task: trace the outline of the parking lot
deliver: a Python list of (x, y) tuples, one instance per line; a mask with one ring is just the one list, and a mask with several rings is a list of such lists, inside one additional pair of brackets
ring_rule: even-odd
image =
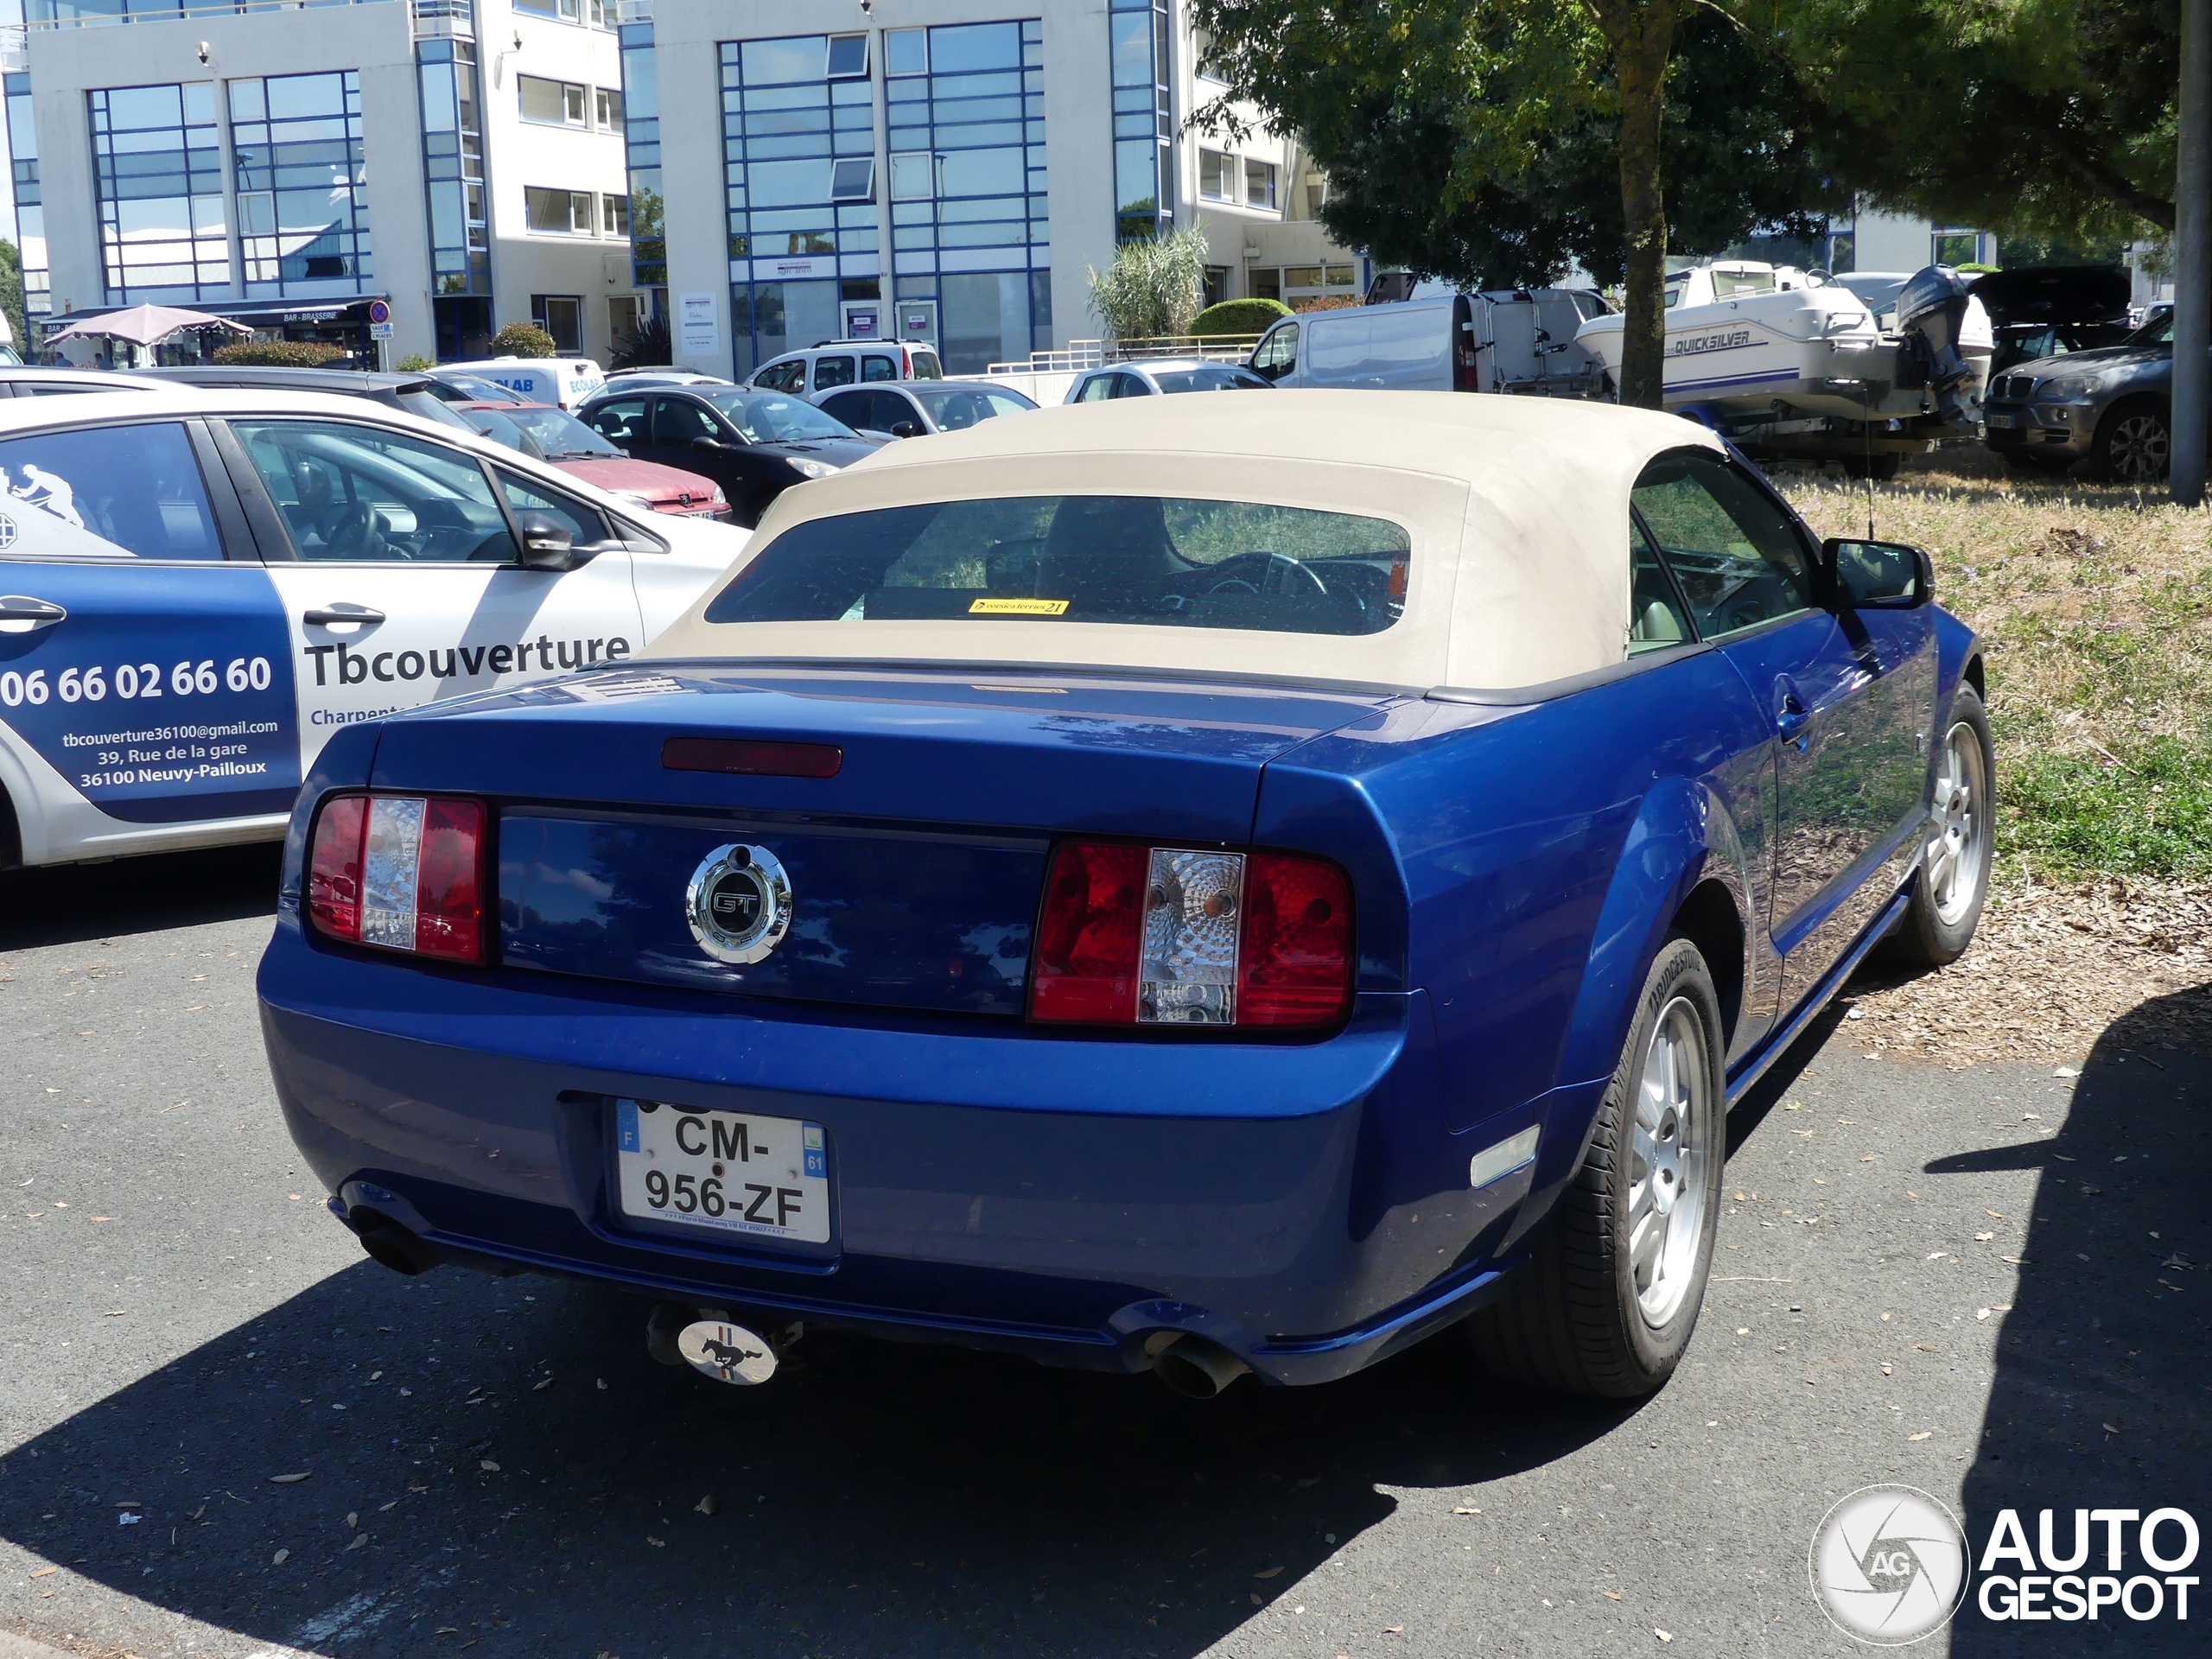
[[(1840, 1003), (1734, 1117), (1719, 1262), (1689, 1360), (1661, 1394), (1628, 1410), (1559, 1405), (1485, 1384), (1452, 1333), (1340, 1385), (1185, 1401), (1157, 1385), (813, 1333), (765, 1389), (728, 1389), (647, 1358), (641, 1304), (550, 1280), (395, 1276), (364, 1259), (294, 1154), (267, 1081), (251, 995), (276, 862), (255, 849), (0, 877), (0, 1268), (9, 1306), (0, 1395), (0, 1630), (88, 1656), (493, 1654), (652, 1656), (704, 1647), (793, 1656), (1850, 1652), (1808, 1593), (1807, 1544), (1834, 1499), (1872, 1481), (1916, 1484), (1962, 1511), (1977, 1541), (2001, 1508), (2203, 1506), (2212, 1479), (2203, 1169), (2212, 1065), (2177, 1052), (2099, 1047), (2067, 1063), (1945, 1069), (1870, 1057)], [(2190, 1624), (1999, 1625), (1968, 1609), (1923, 1652), (2201, 1652)]]

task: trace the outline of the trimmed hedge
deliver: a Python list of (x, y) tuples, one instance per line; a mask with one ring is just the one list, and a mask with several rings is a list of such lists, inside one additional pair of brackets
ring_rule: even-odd
[(1257, 335), (1282, 318), (1293, 315), (1288, 308), (1278, 300), (1257, 297), (1224, 301), (1205, 309), (1193, 320), (1189, 332), (1194, 336), (1207, 337)]
[(511, 356), (519, 358), (550, 358), (556, 354), (556, 343), (550, 333), (533, 323), (518, 321), (504, 326), (492, 336), (489, 345), (492, 356)]
[(1316, 296), (1300, 301), (1295, 309), (1299, 315), (1343, 308), (1357, 308), (1363, 302), (1352, 296), (1338, 295)]
[(217, 348), (211, 359), (218, 365), (310, 368), (320, 367), (348, 355), (344, 348), (325, 342), (278, 340), (243, 341)]
[(397, 371), (403, 372), (425, 372), (435, 368), (434, 360), (417, 353), (411, 353), (399, 359), (396, 365)]

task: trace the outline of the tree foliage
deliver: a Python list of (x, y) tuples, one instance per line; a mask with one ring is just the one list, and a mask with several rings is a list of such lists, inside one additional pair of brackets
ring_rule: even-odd
[(14, 244), (0, 238), (0, 314), (4, 314), (18, 354), (27, 362), (33, 361), (35, 346), (28, 325), (22, 284), (22, 261), (19, 248)]
[(491, 336), (489, 347), (493, 355), (522, 358), (550, 358), (556, 354), (556, 343), (548, 331), (533, 322), (516, 321), (504, 326)]
[(1201, 311), (1190, 324), (1189, 333), (1197, 337), (1219, 336), (1230, 337), (1261, 334), (1280, 319), (1293, 315), (1290, 308), (1279, 300), (1262, 296), (1222, 301)]
[(1963, 3), (1963, 0), (1785, 0), (1786, 50), (1841, 140), (1850, 182), (1880, 204), (1950, 223), (2090, 245), (2173, 225), (2175, 105), (2180, 72), (2177, 0), (2012, 0), (2002, 5)]

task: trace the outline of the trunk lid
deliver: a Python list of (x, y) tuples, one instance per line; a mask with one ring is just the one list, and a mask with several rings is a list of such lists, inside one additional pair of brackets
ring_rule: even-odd
[[(594, 977), (892, 1007), (1020, 1014), (1026, 988), (1030, 938), (1052, 837), (1067, 832), (1234, 845), (1249, 838), (1262, 767), (1300, 743), (1374, 715), (1393, 696), (1014, 671), (672, 664), (626, 667), (427, 710), (390, 722), (378, 745), (375, 787), (487, 796), (498, 810), (498, 940), (503, 964)], [(789, 875), (792, 919), (781, 944), (755, 963), (718, 962), (692, 936), (685, 890), (706, 860), (733, 842), (766, 849)], [(842, 757), (834, 777), (786, 777), (670, 769), (663, 754), (670, 738), (835, 746)]]

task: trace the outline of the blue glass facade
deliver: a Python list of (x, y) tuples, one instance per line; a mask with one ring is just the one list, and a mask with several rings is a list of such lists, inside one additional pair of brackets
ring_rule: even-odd
[(1165, 0), (1110, 0), (1109, 18), (1117, 240), (1151, 238), (1173, 227), (1176, 173), (1173, 156), (1174, 120), (1171, 74), (1172, 16)]
[[(961, 372), (1051, 344), (1041, 22), (1021, 21), (723, 42), (721, 59), (734, 370), (741, 377), (778, 353), (840, 334), (847, 302), (931, 301), (938, 319), (940, 351), (948, 369)], [(892, 246), (881, 242), (887, 217)]]
[(214, 86), (205, 81), (92, 90), (87, 94), (105, 296), (118, 303), (228, 298), (231, 270)]
[[(29, 73), (11, 72), (0, 78), (0, 91), (4, 91), (18, 245), (22, 259), (24, 305), (27, 318), (45, 315), (51, 310), (50, 271), (45, 234), (36, 131)], [(32, 341), (17, 341), (19, 348), (28, 356)]]
[(230, 80), (228, 86), (245, 295), (249, 298), (323, 296), (361, 292), (372, 278), (358, 72), (348, 71)]
[(664, 290), (667, 276), (659, 131), (659, 104), (653, 26), (650, 22), (622, 25), (619, 30), (630, 208), (630, 228), (633, 283), (640, 289)]
[(487, 296), (492, 293), (478, 69), (473, 41), (429, 38), (418, 46), (418, 73), (423, 131), (433, 292), (438, 296)]

